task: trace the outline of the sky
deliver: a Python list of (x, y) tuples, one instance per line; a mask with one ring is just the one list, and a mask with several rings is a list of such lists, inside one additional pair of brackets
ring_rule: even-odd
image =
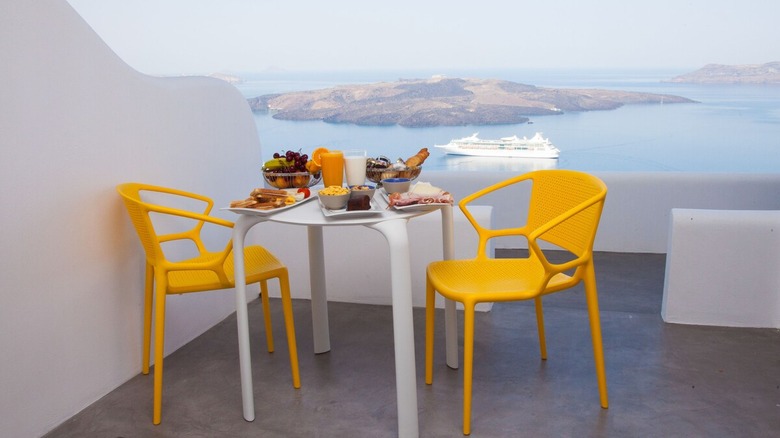
[(710, 64), (759, 64), (780, 60), (780, 0), (535, 0), (393, 0), (67, 0), (119, 56), (136, 69), (147, 74), (194, 74), (258, 72), (273, 70), (296, 71), (353, 70), (578, 68), (583, 69), (678, 69), (683, 73)]

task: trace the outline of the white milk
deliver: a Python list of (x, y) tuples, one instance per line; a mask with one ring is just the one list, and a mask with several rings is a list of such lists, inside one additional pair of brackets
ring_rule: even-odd
[(348, 186), (357, 185), (361, 185), (365, 183), (366, 175), (366, 170), (367, 156), (349, 156), (345, 155), (344, 157), (346, 181)]

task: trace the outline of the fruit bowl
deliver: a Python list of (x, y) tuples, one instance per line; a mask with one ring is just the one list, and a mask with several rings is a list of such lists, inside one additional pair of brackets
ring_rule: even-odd
[(407, 178), (411, 180), (415, 180), (420, 175), (422, 168), (421, 166), (417, 167), (410, 167), (404, 170), (396, 170), (389, 168), (366, 168), (366, 175), (367, 179), (375, 183), (380, 183), (383, 179), (396, 178)]
[(321, 178), (321, 172), (310, 173), (308, 172), (295, 172), (289, 173), (270, 171), (264, 169), (262, 173), (267, 184), (272, 187), (280, 189), (293, 188), (301, 188), (314, 186), (320, 182)]

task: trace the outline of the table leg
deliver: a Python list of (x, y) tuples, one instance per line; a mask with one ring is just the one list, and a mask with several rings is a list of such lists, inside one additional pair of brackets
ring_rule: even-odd
[(406, 223), (406, 218), (386, 221), (369, 226), (382, 233), (388, 242), (390, 250), (390, 259), (395, 357), (398, 421), (398, 436), (415, 438), (419, 436), (414, 338), (413, 311), (409, 244)]
[(323, 235), (323, 231), (321, 226), (308, 226), (308, 239), (310, 272), (311, 304), (314, 353), (318, 354), (330, 351), (329, 325), (326, 288), (325, 267)]
[(234, 271), (236, 298), (236, 311), (238, 335), (239, 357), (243, 410), (244, 419), (252, 422), (255, 418), (249, 334), (244, 259), (244, 239), (249, 229), (257, 223), (257, 219), (244, 215), (240, 215), (234, 226), (232, 233), (234, 260)]
[[(455, 302), (445, 298), (445, 332), (446, 362), (449, 367), (453, 369), (457, 369), (459, 365), (458, 360), (457, 314)], [(443, 250), (443, 260), (449, 260), (454, 258), (454, 231), (453, 210), (453, 206), (445, 206), (440, 209), (442, 222)]]

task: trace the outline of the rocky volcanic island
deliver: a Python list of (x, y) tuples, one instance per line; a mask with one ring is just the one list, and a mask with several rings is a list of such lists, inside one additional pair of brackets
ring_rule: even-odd
[(327, 89), (267, 95), (249, 99), (249, 104), (254, 111), (271, 111), (275, 119), (292, 120), (319, 120), (331, 123), (347, 123), (372, 126), (397, 125), (413, 127), (509, 124), (526, 123), (529, 116), (553, 115), (571, 111), (612, 110), (627, 104), (689, 103), (694, 101), (680, 96), (595, 89), (553, 89), (494, 79), (468, 79), (441, 77), (434, 77), (429, 79), (340, 86)]
[(725, 65), (721, 64), (709, 64), (693, 72), (674, 77), (666, 82), (679, 83), (714, 84), (741, 84), (764, 85), (776, 85), (780, 84), (780, 62), (771, 62), (763, 64)]

